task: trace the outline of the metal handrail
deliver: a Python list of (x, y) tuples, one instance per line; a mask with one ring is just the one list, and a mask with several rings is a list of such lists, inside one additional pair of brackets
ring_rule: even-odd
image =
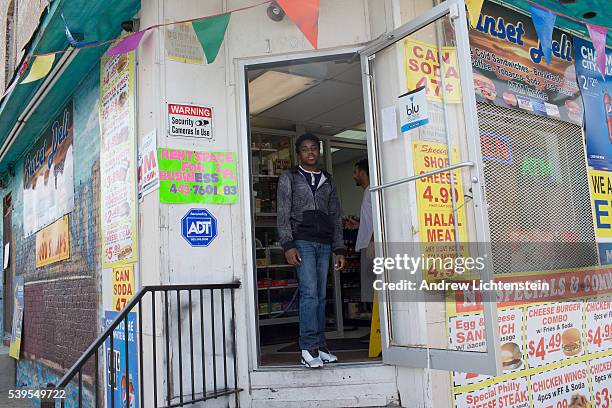
[[(61, 379), (55, 389), (63, 389), (79, 374), (79, 387), (82, 387), (82, 370), (92, 356), (97, 355), (99, 349), (104, 343), (108, 339), (112, 336), (114, 331), (121, 323), (127, 319), (129, 313), (137, 306), (141, 307), (140, 302), (147, 293), (151, 292), (153, 296), (157, 292), (177, 291), (177, 293), (183, 290), (194, 291), (210, 290), (221, 289), (235, 289), (239, 288), (241, 284), (239, 281), (223, 284), (190, 284), (168, 285), (154, 285), (141, 287), (123, 309), (110, 324), (89, 346)], [(218, 393), (218, 397), (224, 394), (226, 393)], [(79, 391), (79, 405), (81, 395)], [(126, 337), (127, 335), (127, 326), (126, 328)]]
[(414, 181), (434, 175), (445, 172), (451, 171), (459, 168), (466, 167), (471, 167), (475, 166), (475, 163), (469, 161), (456, 164), (446, 167), (434, 170), (429, 172), (416, 175), (401, 179), (395, 181), (380, 185), (371, 187), (369, 189), (370, 192), (374, 192), (385, 188), (394, 186), (408, 182)]

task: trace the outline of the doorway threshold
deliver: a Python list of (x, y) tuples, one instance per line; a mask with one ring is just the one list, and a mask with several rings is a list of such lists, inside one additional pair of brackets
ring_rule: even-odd
[(399, 401), (396, 379), (396, 367), (378, 362), (373, 363), (352, 363), (328, 365), (320, 369), (310, 369), (294, 366), (286, 366), (275, 369), (268, 368), (250, 373), (252, 408), (263, 407), (269, 408), (282, 407), (367, 407), (386, 406)]

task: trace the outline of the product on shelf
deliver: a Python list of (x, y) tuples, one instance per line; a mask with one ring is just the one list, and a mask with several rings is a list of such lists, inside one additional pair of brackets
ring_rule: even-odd
[(259, 314), (268, 314), (268, 304), (266, 303), (259, 303)]

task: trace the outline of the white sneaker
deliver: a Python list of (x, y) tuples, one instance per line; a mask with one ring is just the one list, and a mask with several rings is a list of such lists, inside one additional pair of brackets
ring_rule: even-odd
[[(302, 364), (309, 368), (318, 368), (323, 366), (323, 362), (319, 356), (318, 354), (315, 358), (311, 352), (307, 350), (301, 350), (302, 354), (301, 361)], [(315, 353), (316, 355), (316, 353), (313, 349), (313, 353)]]
[(338, 361), (338, 360), (337, 356), (333, 354), (325, 347), (320, 347), (319, 350), (319, 357), (322, 361), (322, 362), (326, 364), (329, 363), (333, 363)]

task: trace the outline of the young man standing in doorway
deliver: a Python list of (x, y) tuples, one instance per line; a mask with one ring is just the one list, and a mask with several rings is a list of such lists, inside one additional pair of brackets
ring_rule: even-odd
[(329, 173), (319, 169), (318, 162), (320, 155), (320, 140), (314, 135), (307, 133), (300, 136), (296, 142), (296, 151), (300, 164), (291, 168), (280, 176), (277, 189), (277, 224), (280, 242), (285, 252), (285, 256), (289, 264), (296, 266), (298, 274), (299, 306), (299, 343), (301, 351), (301, 362), (307, 367), (314, 368), (339, 360), (327, 348), (325, 336), (325, 316), (327, 277), (331, 252), (335, 254), (334, 271), (341, 271), (346, 265), (341, 218), (341, 208), (335, 185)]

